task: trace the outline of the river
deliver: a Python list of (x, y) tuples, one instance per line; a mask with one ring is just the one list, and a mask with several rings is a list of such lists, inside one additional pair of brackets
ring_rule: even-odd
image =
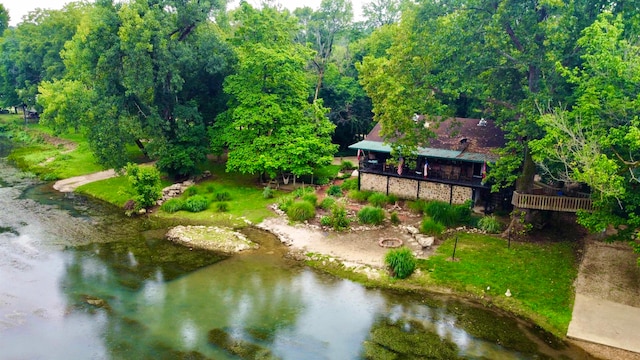
[(254, 229), (244, 229), (247, 236), (261, 244), (261, 249), (227, 258), (178, 246), (162, 239), (167, 225), (155, 220), (125, 218), (118, 209), (78, 196), (65, 196), (21, 173), (0, 158), (0, 359), (393, 359), (454, 358), (477, 359), (590, 359), (586, 354), (544, 334), (529, 324), (500, 312), (447, 297), (400, 293), (365, 288), (359, 284), (327, 275), (286, 259), (284, 247), (270, 234)]

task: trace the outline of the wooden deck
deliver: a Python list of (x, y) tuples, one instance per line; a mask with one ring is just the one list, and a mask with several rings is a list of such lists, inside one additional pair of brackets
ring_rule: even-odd
[(512, 205), (519, 208), (543, 210), (566, 212), (576, 212), (579, 210), (593, 211), (592, 201), (590, 198), (578, 197), (524, 194), (513, 192)]

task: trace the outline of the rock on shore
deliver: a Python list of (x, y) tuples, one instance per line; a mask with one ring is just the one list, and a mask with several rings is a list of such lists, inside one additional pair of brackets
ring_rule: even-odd
[(259, 245), (247, 239), (243, 234), (224, 228), (209, 226), (184, 226), (180, 225), (172, 228), (166, 234), (167, 239), (176, 243), (193, 248), (222, 252), (231, 254), (250, 249), (257, 249)]

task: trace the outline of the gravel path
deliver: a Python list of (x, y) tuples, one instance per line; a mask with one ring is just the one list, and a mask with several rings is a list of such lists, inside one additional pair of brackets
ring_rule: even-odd
[(54, 189), (61, 192), (72, 192), (78, 187), (85, 184), (96, 181), (108, 179), (116, 176), (116, 172), (112, 169), (99, 172), (80, 176), (69, 178), (57, 181), (53, 186)]

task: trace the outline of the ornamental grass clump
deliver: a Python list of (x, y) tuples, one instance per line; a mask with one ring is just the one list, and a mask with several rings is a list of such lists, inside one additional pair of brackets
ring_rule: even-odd
[(358, 188), (358, 179), (356, 178), (352, 178), (345, 180), (340, 186), (343, 191), (357, 190)]
[(397, 225), (400, 224), (401, 221), (397, 212), (395, 211), (393, 211), (390, 215), (390, 221), (393, 225)]
[(424, 207), (424, 212), (436, 221), (447, 227), (451, 227), (463, 224), (468, 224), (471, 219), (471, 210), (470, 205), (466, 203), (461, 205), (451, 205), (445, 202), (439, 201), (430, 201)]
[(384, 207), (387, 203), (387, 197), (385, 194), (377, 192), (373, 192), (367, 199), (368, 202), (372, 205), (376, 207)]
[(315, 208), (317, 205), (317, 201), (318, 199), (316, 194), (314, 193), (307, 193), (309, 194), (305, 194), (302, 198), (303, 201), (306, 201), (313, 205)]
[(229, 210), (229, 206), (227, 202), (219, 202), (215, 203), (215, 208), (217, 212), (226, 212)]
[(215, 200), (218, 201), (227, 201), (231, 200), (231, 196), (229, 192), (226, 191), (222, 191), (215, 194)]
[(486, 216), (481, 218), (478, 222), (478, 226), (480, 229), (485, 231), (489, 233), (498, 233), (502, 231), (502, 225), (498, 219), (494, 216), (492, 215), (490, 216)]
[(357, 215), (359, 222), (363, 224), (381, 225), (385, 218), (385, 211), (381, 208), (369, 206), (365, 206), (359, 211), (358, 211)]
[(184, 205), (184, 201), (181, 199), (177, 198), (173, 198), (168, 200), (161, 205), (161, 210), (162, 210), (168, 213), (173, 213), (182, 210)]
[(190, 197), (184, 202), (183, 209), (190, 212), (200, 212), (208, 209), (210, 202), (209, 198), (203, 195), (195, 195)]
[(315, 206), (307, 201), (296, 201), (291, 204), (288, 208), (286, 212), (290, 220), (302, 222), (310, 219), (315, 217)]
[(417, 261), (414, 254), (409, 248), (405, 247), (390, 250), (385, 256), (385, 263), (389, 268), (391, 272), (392, 277), (400, 279), (404, 279), (410, 276), (414, 271), (416, 267)]
[(373, 193), (370, 191), (366, 191), (350, 190), (347, 195), (349, 198), (355, 201), (363, 203), (366, 202), (371, 195)]
[(327, 195), (335, 197), (341, 197), (343, 194), (342, 188), (338, 185), (332, 185), (328, 188), (327, 192)]
[(336, 201), (334, 198), (330, 197), (326, 197), (321, 201), (320, 206), (321, 208), (325, 210), (329, 210), (333, 207), (336, 202)]
[(446, 227), (442, 224), (429, 217), (425, 217), (422, 222), (420, 228), (420, 233), (432, 236), (437, 236), (442, 234), (445, 228)]

